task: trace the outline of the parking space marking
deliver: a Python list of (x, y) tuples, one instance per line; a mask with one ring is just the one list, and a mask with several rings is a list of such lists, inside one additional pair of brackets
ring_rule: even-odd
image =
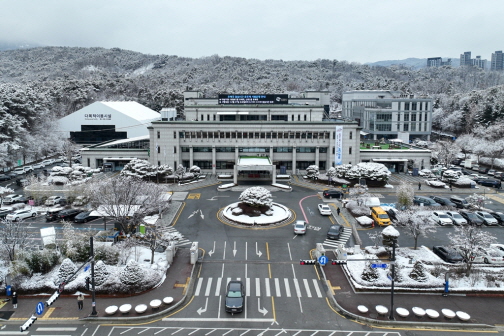
[(187, 199), (200, 199), (201, 195), (201, 193), (190, 193), (189, 195), (188, 193)]

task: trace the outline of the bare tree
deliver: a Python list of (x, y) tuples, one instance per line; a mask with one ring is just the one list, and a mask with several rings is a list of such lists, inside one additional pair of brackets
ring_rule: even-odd
[(69, 139), (65, 139), (60, 143), (62, 144), (58, 147), (58, 151), (62, 156), (66, 157), (69, 162), (70, 168), (74, 162), (73, 162), (72, 158), (78, 151), (81, 147), (73, 142), (73, 141)]
[(5, 258), (12, 262), (16, 259), (16, 252), (19, 250), (24, 250), (29, 244), (29, 240), (31, 236), (30, 232), (26, 228), (26, 224), (22, 221), (14, 221), (2, 220), (0, 227), (0, 250), (4, 252), (3, 254)]
[(413, 205), (413, 198), (415, 194), (413, 185), (411, 183), (401, 182), (397, 189), (396, 190), (396, 194), (398, 199), (398, 203), (401, 207), (408, 208)]
[(438, 163), (443, 164), (448, 167), (451, 161), (455, 159), (460, 150), (460, 148), (454, 142), (450, 141), (439, 141), (434, 144), (432, 149), (434, 154), (437, 155)]
[(497, 238), (487, 231), (482, 230), (480, 227), (468, 225), (455, 227), (455, 231), (449, 232), (448, 237), (452, 243), (465, 260), (466, 264), (466, 273), (469, 274), (473, 264), (473, 254), (477, 247), (487, 247), (491, 244), (496, 242)]
[(145, 181), (139, 178), (131, 177), (117, 176), (112, 178), (92, 182), (87, 185), (87, 193), (90, 197), (91, 205), (105, 216), (113, 218), (119, 223), (123, 232), (127, 234), (135, 231), (140, 221), (140, 219), (149, 214), (156, 213), (168, 206), (165, 196), (166, 192), (163, 187), (157, 184)]
[(405, 233), (413, 238), (415, 242), (414, 248), (416, 251), (417, 247), (418, 238), (421, 236), (427, 237), (429, 233), (436, 231), (435, 225), (431, 218), (431, 213), (418, 207), (411, 207), (411, 208), (401, 211), (397, 213), (397, 218), (398, 224), (405, 227)]

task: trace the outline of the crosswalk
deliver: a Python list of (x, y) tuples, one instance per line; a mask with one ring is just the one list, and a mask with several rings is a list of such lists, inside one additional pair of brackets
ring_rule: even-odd
[[(253, 296), (258, 297), (264, 296), (269, 297), (294, 297), (299, 298), (303, 297), (310, 298), (315, 297), (322, 298), (323, 294), (319, 284), (319, 280), (315, 279), (280, 278), (246, 278), (243, 280), (247, 297)], [(232, 280), (231, 278), (223, 278), (219, 277), (215, 279), (211, 277), (205, 278), (198, 278), (194, 295), (197, 296), (218, 296), (224, 294), (228, 282)], [(242, 281), (241, 277), (235, 280)]]
[(184, 237), (179, 231), (172, 227), (163, 227), (159, 229), (166, 235), (170, 235), (171, 240), (175, 241), (175, 246), (179, 247), (180, 246), (189, 245), (193, 243)]
[(347, 227), (344, 227), (344, 232), (340, 235), (339, 239), (335, 240), (326, 239), (323, 243), (323, 246), (332, 249), (336, 248), (338, 244), (340, 244), (344, 246), (351, 236), (352, 234), (352, 229)]

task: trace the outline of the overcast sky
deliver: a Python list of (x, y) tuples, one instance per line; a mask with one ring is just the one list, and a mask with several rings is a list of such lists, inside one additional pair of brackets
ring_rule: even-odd
[(265, 59), (301, 60), (334, 59), (360, 63), (410, 58), (445, 57), (458, 58), (463, 51), (472, 51), (473, 59), (477, 54), (490, 61), (492, 51), (504, 50), (504, 1), (496, 0), (268, 0), (40, 0), (0, 0), (0, 41), (21, 41), (53, 46), (117, 47), (149, 54), (164, 54), (199, 58), (212, 55)]

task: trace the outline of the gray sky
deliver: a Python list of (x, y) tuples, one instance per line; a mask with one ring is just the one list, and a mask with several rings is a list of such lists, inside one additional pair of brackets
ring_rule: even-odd
[(0, 41), (22, 41), (54, 46), (117, 47), (149, 54), (162, 54), (192, 57), (200, 57), (213, 55), (265, 59), (301, 60), (334, 59), (361, 63), (412, 57), (423, 58), (440, 56), (458, 58), (463, 51), (472, 51), (472, 56), (480, 55), (490, 61), (492, 51), (504, 50), (504, 19), (504, 1), (494, 0), (219, 0), (0, 0)]

